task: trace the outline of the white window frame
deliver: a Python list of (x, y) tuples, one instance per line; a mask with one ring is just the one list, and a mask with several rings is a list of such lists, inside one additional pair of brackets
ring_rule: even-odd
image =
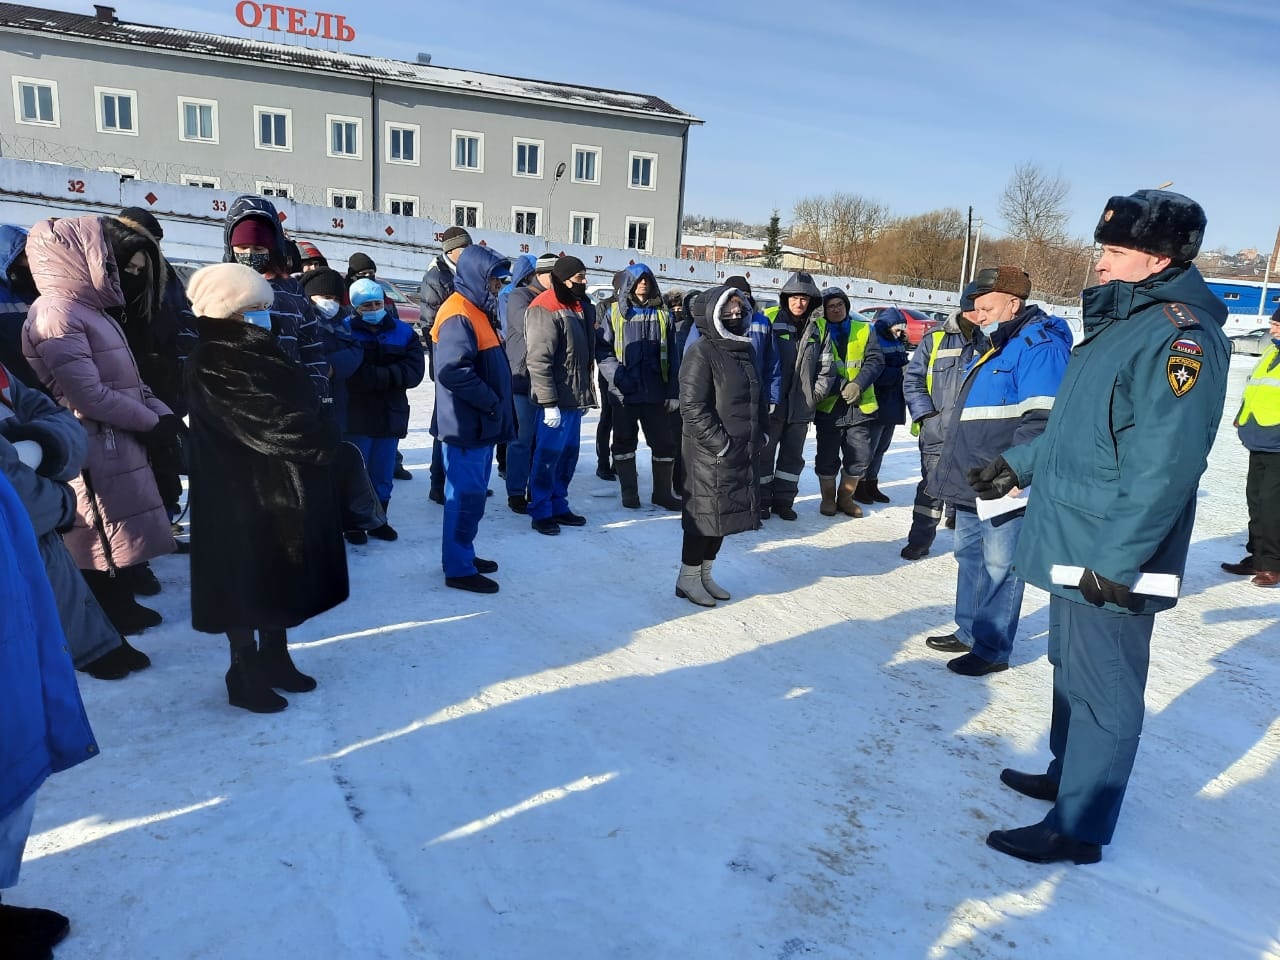
[[(326, 208), (354, 211), (363, 210), (363, 192), (359, 190), (339, 188), (327, 188), (326, 193)], [(334, 204), (334, 198), (339, 197), (355, 197), (355, 206), (351, 207), (344, 205), (340, 207)]]
[[(329, 157), (333, 158), (354, 160), (359, 161), (363, 159), (363, 118), (348, 116), (326, 114), (326, 150)], [(333, 140), (332, 136), (334, 123), (349, 124), (355, 124), (355, 153), (341, 153), (333, 151)]]
[[(178, 110), (178, 132), (179, 140), (184, 142), (214, 144), (219, 144), (218, 100), (205, 99), (179, 96), (177, 100)], [(185, 108), (188, 104), (198, 107), (207, 106), (211, 108), (211, 127), (212, 137), (208, 139), (197, 136), (193, 137), (186, 136), (185, 119)], [(197, 112), (197, 128), (199, 119)]]
[[(569, 234), (572, 243), (588, 246), (600, 246), (600, 217), (598, 213), (579, 211), (569, 211)], [(574, 222), (576, 218), (591, 219), (593, 224), (593, 237), (589, 243), (574, 237)]]
[[(139, 116), (137, 91), (133, 90), (118, 88), (94, 86), (94, 99), (95, 117), (98, 133), (114, 135), (138, 136)], [(113, 129), (106, 127), (102, 99), (107, 96), (119, 97), (128, 97), (130, 101), (132, 128), (127, 130), (117, 128)], [(117, 105), (117, 122), (119, 118), (118, 103)]]
[[(542, 208), (537, 208), (522, 206), (513, 206), (511, 210), (511, 232), (526, 236), (543, 236), (545, 225)], [(525, 231), (520, 231), (517, 227), (516, 222), (518, 214), (533, 214), (535, 218), (536, 229), (532, 233)]]
[[(294, 188), (293, 184), (280, 181), (270, 181), (258, 180), (255, 184), (255, 192), (261, 196), (268, 196), (265, 192), (267, 190), (277, 191), (282, 189), (286, 191), (283, 199), (291, 200), (295, 200)], [(270, 196), (279, 197), (278, 193), (273, 192)]]
[(478, 201), (456, 200), (451, 200), (450, 205), (450, 214), (448, 225), (456, 225), (457, 221), (456, 212), (459, 207), (474, 207), (476, 211), (476, 220), (475, 224), (461, 224), (468, 229), (482, 229), (484, 224), (484, 216), (483, 203)]
[(410, 214), (397, 214), (403, 216), (412, 216), (416, 217), (420, 215), (421, 207), (419, 196), (392, 194), (384, 194), (384, 209), (387, 214), (395, 215), (392, 210), (392, 202), (398, 202), (403, 203), (408, 202), (412, 203), (414, 207), (414, 213)]
[[(520, 178), (543, 179), (545, 166), (545, 141), (538, 139), (515, 137), (513, 141), (513, 156), (512, 175)], [(519, 150), (520, 146), (535, 146), (538, 151), (537, 173), (523, 173), (519, 171)]]
[[(256, 149), (278, 152), (293, 152), (294, 137), (292, 127), (292, 109), (262, 105), (253, 105), (253, 136)], [(265, 114), (280, 114), (285, 116), (285, 132), (286, 146), (281, 146), (261, 143), (261, 117)]]
[[(484, 134), (479, 132), (454, 129), (451, 133), (449, 144), (451, 168), (456, 171), (472, 173), (484, 173), (484, 155), (485, 151)], [(460, 137), (477, 138), (477, 166), (473, 167), (457, 165), (457, 142)]]
[[(391, 164), (419, 166), (422, 148), (421, 125), (388, 121), (386, 125), (386, 163)], [(413, 136), (414, 144), (414, 155), (413, 160), (395, 159), (392, 154), (392, 131), (410, 132)]]
[(113, 173), (123, 178), (140, 179), (140, 175), (138, 170), (133, 168), (110, 166), (102, 166), (98, 168), (100, 172), (108, 172)]
[[(629, 151), (626, 175), (626, 182), (629, 189), (655, 191), (657, 178), (658, 154), (644, 151)], [(631, 175), (634, 164), (637, 159), (647, 159), (651, 161), (650, 171), (651, 175), (649, 185), (639, 185), (633, 184)]]
[[(629, 216), (625, 218), (624, 249), (633, 249), (639, 252), (653, 254), (654, 226), (654, 218), (633, 217)], [(632, 227), (643, 225), (647, 228), (647, 244), (643, 247), (638, 246), (634, 247), (630, 246), (630, 235)]]
[[(58, 85), (57, 81), (13, 75), (12, 80), (14, 101), (15, 119), (17, 124), (47, 127), (60, 127), (60, 114)], [(23, 85), (45, 86), (51, 88), (52, 121), (46, 121), (38, 119), (32, 120), (23, 119), (21, 89)], [(38, 95), (37, 97), (37, 113), (38, 111)]]
[(182, 174), (180, 177), (180, 184), (187, 186), (193, 186), (203, 188), (207, 188), (204, 184), (212, 184), (211, 189), (221, 189), (221, 178), (217, 176), (194, 174)]
[[(603, 155), (603, 148), (598, 146), (579, 144), (571, 144), (571, 181), (577, 183), (599, 185), (601, 181), (601, 175)], [(579, 179), (577, 175), (577, 154), (581, 152), (590, 152), (595, 154), (595, 179)]]

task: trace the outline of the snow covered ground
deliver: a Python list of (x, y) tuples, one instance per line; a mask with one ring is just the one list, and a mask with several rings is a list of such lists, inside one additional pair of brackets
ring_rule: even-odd
[(1217, 568), (1243, 555), (1245, 455), (1229, 425), (1251, 360), (1235, 360), (1228, 412), (1206, 477), (1182, 604), (1156, 621), (1146, 733), (1116, 840), (1096, 867), (1033, 867), (985, 848), (987, 831), (1038, 822), (1046, 808), (1001, 786), (1001, 766), (1038, 770), (1046, 762), (1051, 670), (1046, 660), (1047, 596), (1029, 588), (1012, 671), (977, 680), (952, 676), (922, 638), (950, 629), (955, 567), (946, 530), (931, 557), (911, 565), (900, 560), (918, 464), (913, 440), (900, 429), (881, 480), (894, 502), (861, 520), (820, 518), (812, 472), (802, 482), (801, 519), (728, 540), (717, 569), (735, 600), (704, 611), (672, 596), (680, 539), (677, 515), (621, 509), (614, 486), (594, 478), (590, 419), (573, 500), (590, 525), (546, 539), (506, 508), (498, 479), (477, 545), (501, 564), (502, 593), (487, 598), (445, 589), (439, 564), (440, 508), (426, 501), (430, 386), (417, 391), (414, 430), (403, 446), (416, 479), (398, 484), (390, 513), (402, 540), (351, 549), (352, 600), (295, 632), (297, 662), (321, 682), (277, 717), (253, 716), (225, 704), (226, 643), (189, 630), (185, 558), (157, 561), (166, 624), (137, 639), (156, 666), (117, 684), (82, 680), (103, 756), (51, 780), (42, 793), (21, 882), (5, 900), (56, 907), (71, 915), (74, 934), (56, 951), (60, 960), (227, 958), (729, 958), (1280, 957), (1280, 836), (1274, 826), (1280, 774), (1280, 592), (1267, 593)]

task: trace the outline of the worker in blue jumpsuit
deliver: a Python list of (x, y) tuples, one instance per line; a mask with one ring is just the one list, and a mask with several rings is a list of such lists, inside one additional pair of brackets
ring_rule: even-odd
[[(1013, 566), (1019, 576), (1051, 593), (1049, 658), (1054, 668), (1050, 763), (1044, 775), (1002, 770), (1001, 780), (1014, 791), (1055, 804), (1043, 822), (1017, 829), (993, 831), (986, 842), (996, 850), (1027, 861), (1093, 863), (1112, 838), (1136, 753), (1144, 715), (1144, 693), (1155, 612), (1173, 607), (1177, 600), (1133, 591), (1139, 573), (1183, 575), (1195, 513), (1197, 488), (1223, 414), (1230, 350), (1221, 328), (1227, 311), (1191, 263), (1200, 247), (1206, 220), (1203, 208), (1185, 196), (1157, 189), (1110, 199), (1094, 233), (1103, 250), (1095, 269), (1100, 284), (1083, 292), (1084, 337), (1074, 349), (1046, 429), (1034, 442), (1014, 447), (969, 476), (979, 496), (991, 500), (1016, 487), (1030, 487), (1029, 503)], [(1054, 564), (1083, 568), (1077, 582), (1062, 585), (1050, 577)]]

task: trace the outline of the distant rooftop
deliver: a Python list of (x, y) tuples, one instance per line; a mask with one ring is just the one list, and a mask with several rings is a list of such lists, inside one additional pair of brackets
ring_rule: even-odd
[[(751, 238), (731, 238), (724, 236), (717, 236), (682, 234), (680, 239), (681, 245), (696, 247), (713, 247), (742, 252), (756, 251), (762, 253), (768, 241)], [(782, 251), (792, 253), (814, 255), (814, 251), (783, 244)]]
[(475, 72), (461, 69), (212, 34), (174, 28), (122, 22), (114, 18), (114, 8), (97, 6), (98, 15), (79, 14), (18, 4), (0, 3), (0, 29), (66, 36), (114, 44), (254, 62), (260, 65), (291, 67), (488, 96), (555, 103), (566, 106), (694, 124), (704, 122), (656, 96)]

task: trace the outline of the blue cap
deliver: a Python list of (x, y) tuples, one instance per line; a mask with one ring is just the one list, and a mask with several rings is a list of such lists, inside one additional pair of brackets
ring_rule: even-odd
[(385, 293), (380, 284), (371, 279), (363, 278), (352, 284), (349, 291), (350, 301), (353, 307), (357, 307), (363, 303), (376, 300), (381, 301), (385, 300)]
[(975, 298), (979, 291), (979, 284), (975, 281), (971, 281), (963, 290), (961, 295), (959, 307), (962, 312), (969, 312), (975, 309)]

